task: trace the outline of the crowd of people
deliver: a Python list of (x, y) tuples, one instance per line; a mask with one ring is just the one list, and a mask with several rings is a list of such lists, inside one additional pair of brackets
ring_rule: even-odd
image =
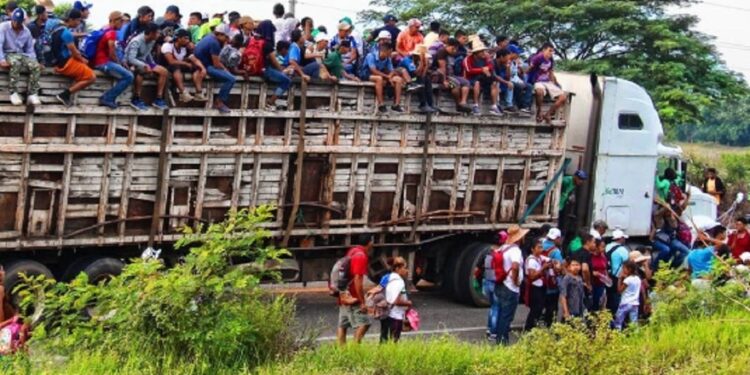
[[(46, 66), (73, 80), (72, 85), (56, 97), (63, 105), (72, 106), (74, 94), (96, 81), (95, 69), (115, 79), (117, 83), (99, 99), (99, 104), (117, 109), (117, 99), (131, 84), (133, 93), (130, 105), (138, 111), (148, 108), (141, 95), (144, 76), (156, 79), (156, 94), (150, 105), (160, 109), (168, 108), (165, 92), (171, 89), (181, 102), (206, 101), (210, 96), (204, 90), (204, 81), (207, 76), (221, 85), (212, 107), (223, 113), (229, 112), (228, 103), (230, 92), (238, 77), (258, 76), (277, 85), (265, 104), (269, 110), (289, 105), (283, 98), (295, 77), (305, 81), (318, 80), (336, 83), (343, 80), (372, 82), (375, 88), (377, 112), (403, 112), (402, 95), (404, 91), (414, 92), (419, 98), (419, 113), (437, 112), (482, 114), (482, 99), (490, 103), (488, 116), (517, 111), (529, 113), (535, 101), (537, 122), (549, 121), (568, 98), (554, 76), (554, 45), (547, 43), (529, 57), (519, 43), (504, 36), (496, 37), (489, 46), (479, 37), (462, 30), (448, 31), (437, 22), (431, 22), (425, 34), (421, 20), (411, 18), (401, 30), (394, 15), (385, 15), (383, 26), (364, 36), (357, 32), (351, 18), (345, 16), (331, 32), (307, 16), (299, 20), (279, 3), (274, 6), (272, 19), (259, 21), (235, 11), (212, 14), (192, 12), (184, 24), (180, 8), (170, 5), (161, 17), (155, 18), (155, 11), (148, 6), (139, 7), (134, 16), (118, 11), (109, 14), (108, 25), (93, 29), (87, 22), (93, 6), (78, 0), (60, 20), (42, 5), (36, 6), (31, 17), (11, 0), (0, 25), (0, 68), (10, 69), (11, 104), (24, 105), (18, 84), (22, 73), (28, 73), (27, 105), (39, 106), (39, 80), (41, 69)], [(455, 99), (455, 111), (437, 107), (435, 91), (447, 93)], [(555, 102), (547, 112), (542, 112), (542, 102), (547, 95)], [(189, 74), (195, 90), (190, 93), (183, 84)], [(393, 101), (389, 108), (385, 101), (387, 93)]]
[[(509, 344), (511, 328), (519, 303), (527, 305), (529, 310), (523, 327), (525, 331), (575, 319), (587, 320), (591, 314), (609, 310), (612, 317), (611, 328), (620, 330), (627, 326), (636, 326), (651, 315), (650, 293), (655, 285), (654, 274), (661, 267), (671, 267), (685, 273), (695, 287), (704, 287), (714, 281), (714, 268), (721, 264), (734, 264), (733, 272), (743, 272), (750, 277), (750, 235), (745, 217), (739, 216), (728, 228), (715, 221), (691, 230), (682, 214), (691, 197), (680, 187), (680, 175), (668, 167), (657, 181), (658, 196), (655, 200), (650, 243), (633, 244), (624, 230), (610, 227), (604, 220), (595, 221), (591, 228), (572, 235), (547, 224), (535, 232), (538, 237), (530, 238), (528, 229), (513, 225), (497, 234), (497, 240), (473, 273), (489, 303), (486, 334), (488, 339), (499, 344)], [(366, 291), (364, 287), (372, 244), (372, 237), (364, 234), (345, 256), (347, 263), (335, 266), (347, 281), (338, 294), (339, 315), (338, 336), (340, 343), (345, 343), (348, 328), (354, 328), (354, 339), (359, 342), (364, 336), (373, 321), (381, 320), (381, 341), (398, 340), (403, 329), (411, 325), (409, 314), (413, 310), (406, 286), (409, 271), (406, 261), (399, 257), (389, 260), (389, 269), (376, 286)], [(588, 177), (584, 171), (577, 171), (563, 182), (561, 210), (572, 202), (575, 186), (585, 183)], [(706, 178), (715, 179), (715, 171), (711, 169)]]

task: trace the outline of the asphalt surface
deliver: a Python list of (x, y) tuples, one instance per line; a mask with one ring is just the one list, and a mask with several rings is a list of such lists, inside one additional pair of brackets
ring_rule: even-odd
[[(423, 337), (449, 334), (457, 337), (462, 340), (474, 342), (481, 342), (486, 341), (485, 336), (488, 308), (470, 307), (450, 300), (441, 293), (433, 291), (411, 291), (410, 297), (420, 315), (421, 323), (420, 331), (404, 333), (404, 337)], [(324, 342), (335, 340), (336, 330), (338, 319), (338, 309), (334, 299), (319, 288), (308, 291), (303, 288), (298, 288), (291, 291), (283, 291), (296, 297), (297, 304), (297, 318), (303, 329), (317, 333), (318, 341)], [(512, 327), (516, 333), (522, 327), (528, 311), (525, 306), (519, 305)], [(371, 326), (365, 339), (379, 339), (379, 323), (377, 322)], [(350, 339), (352, 334), (351, 329), (349, 333)]]

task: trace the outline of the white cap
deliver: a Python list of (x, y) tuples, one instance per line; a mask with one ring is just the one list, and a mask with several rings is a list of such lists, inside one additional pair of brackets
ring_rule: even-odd
[(221, 33), (226, 35), (230, 35), (231, 31), (231, 29), (229, 25), (225, 24), (220, 24), (215, 27), (214, 32)]
[(315, 42), (328, 41), (329, 39), (326, 33), (320, 32), (315, 36), (314, 40)]
[(558, 239), (561, 237), (561, 233), (560, 229), (556, 228), (551, 228), (548, 232), (546, 236), (546, 238), (553, 241)]
[(378, 34), (376, 40), (384, 39), (388, 39), (391, 40), (392, 38), (391, 33), (386, 30), (381, 30)]
[(744, 252), (740, 254), (739, 258), (743, 263), (749, 261), (750, 261), (750, 252)]
[(619, 229), (618, 229), (614, 231), (613, 232), (612, 236), (613, 240), (628, 239), (629, 237), (625, 232)]
[(591, 230), (590, 228), (590, 234), (597, 240), (601, 240), (601, 235), (597, 230), (592, 228)]

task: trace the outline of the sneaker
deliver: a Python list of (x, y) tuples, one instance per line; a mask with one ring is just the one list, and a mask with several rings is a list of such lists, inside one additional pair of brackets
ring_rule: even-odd
[(278, 110), (279, 109), (286, 109), (288, 106), (288, 101), (283, 99), (277, 99), (275, 104)]
[(471, 110), (473, 115), (477, 116), (481, 115), (481, 111), (479, 107), (480, 106), (474, 105)]
[(406, 91), (409, 92), (413, 92), (418, 90), (424, 87), (422, 84), (416, 83), (409, 83), (408, 85), (407, 83)]
[(438, 111), (436, 110), (430, 106), (424, 105), (426, 106), (420, 106), (418, 110), (421, 113), (434, 113)]
[(38, 96), (39, 95), (33, 94), (31, 95), (29, 95), (27, 99), (27, 104), (34, 106), (38, 106), (42, 104)]
[(146, 111), (148, 108), (144, 102), (140, 99), (134, 98), (135, 99), (131, 99), (130, 104), (131, 107), (138, 111)]
[(179, 99), (179, 101), (184, 103), (188, 103), (195, 99), (194, 98), (191, 94), (186, 91), (184, 91), (180, 94)]
[(193, 100), (204, 102), (202, 101), (207, 101), (208, 99), (203, 92), (196, 92), (193, 96)]
[(156, 98), (152, 103), (152, 105), (153, 107), (161, 110), (165, 110), (169, 108), (169, 107), (165, 101), (161, 98)]
[(10, 97), (11, 104), (15, 106), (20, 106), (23, 104), (23, 100), (21, 96), (17, 93), (12, 93)]
[(378, 112), (382, 114), (387, 113), (388, 111), (388, 109), (386, 105), (382, 105), (378, 106)]
[(118, 108), (118, 104), (117, 103), (113, 101), (108, 101), (100, 98), (99, 103), (102, 107), (103, 106), (107, 107), (111, 109), (116, 109)]
[(503, 111), (496, 105), (492, 105), (489, 111), (490, 116), (491, 115), (497, 116), (501, 116), (503, 115)]
[(398, 113), (403, 113), (404, 111), (404, 109), (399, 105), (393, 105), (392, 107), (391, 105), (391, 110)]
[(227, 114), (231, 112), (231, 109), (228, 107), (222, 102), (218, 102), (213, 105), (213, 108), (217, 110), (221, 113), (223, 114)]
[(519, 111), (526, 114), (530, 114), (531, 112), (531, 108), (527, 108), (529, 107), (525, 108), (520, 108), (520, 110)]
[(70, 96), (70, 92), (68, 91), (64, 91), (56, 95), (56, 99), (62, 104), (67, 107), (72, 107), (73, 103)]
[(507, 106), (502, 108), (503, 111), (513, 113), (518, 112), (518, 108), (512, 105), (511, 106)]

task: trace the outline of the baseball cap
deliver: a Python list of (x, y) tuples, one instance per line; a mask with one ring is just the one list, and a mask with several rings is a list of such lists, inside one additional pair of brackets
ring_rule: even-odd
[(585, 171), (581, 170), (577, 170), (574, 175), (582, 180), (586, 180), (588, 179), (588, 175)]
[(240, 19), (241, 17), (241, 16), (238, 12), (234, 11), (233, 11), (228, 14), (228, 19), (230, 23), (234, 23), (233, 22)]
[(351, 29), (351, 25), (345, 22), (340, 22), (338, 26), (338, 29), (341, 30), (347, 30)]
[(327, 34), (322, 32), (320, 32), (315, 35), (314, 40), (316, 42), (327, 41), (329, 40)]
[(422, 23), (419, 19), (413, 18), (408, 21), (408, 27), (416, 26), (417, 27), (421, 27), (422, 25)]
[(181, 17), (180, 10), (178, 6), (174, 5), (170, 5), (166, 8), (166, 12), (175, 14), (179, 17)]
[(384, 39), (388, 39), (391, 40), (392, 38), (391, 33), (386, 30), (381, 30), (378, 34), (376, 40)]
[(551, 228), (548, 232), (546, 236), (546, 238), (553, 241), (559, 239), (561, 236), (562, 235), (560, 229), (556, 228)]
[(618, 229), (614, 231), (613, 232), (612, 236), (613, 240), (628, 239), (629, 237), (625, 232), (619, 229)]
[(347, 16), (348, 17), (343, 17), (343, 18), (339, 20), (339, 22), (344, 23), (346, 23), (353, 27), (353, 22), (351, 18)]
[(388, 22), (392, 21), (397, 22), (398, 20), (395, 16), (391, 14), (388, 14), (384, 16), (383, 20), (384, 22)]
[(630, 260), (636, 263), (640, 263), (651, 259), (651, 256), (648, 256), (643, 254), (639, 251), (636, 250), (629, 253), (629, 260)]
[(17, 8), (12, 12), (11, 19), (13, 21), (19, 23), (23, 23), (25, 19), (25, 13), (22, 8)]
[(184, 37), (190, 37), (190, 33), (185, 29), (181, 29), (183, 28), (176, 30), (174, 35), (175, 39), (178, 39)]
[(79, 19), (82, 17), (81, 12), (80, 10), (73, 8), (68, 11), (65, 14), (63, 18), (65, 20), (72, 20)]
[(90, 9), (93, 5), (88, 3), (79, 1), (75, 1), (73, 5), (73, 8), (79, 10), (79, 11), (86, 10)]
[(512, 44), (510, 45), (507, 48), (512, 54), (521, 55), (524, 53), (524, 50), (520, 47), (516, 45)]
[(225, 24), (222, 23), (222, 24), (217, 25), (214, 30), (214, 32), (219, 33), (226, 35), (229, 35), (231, 31), (229, 25)]

